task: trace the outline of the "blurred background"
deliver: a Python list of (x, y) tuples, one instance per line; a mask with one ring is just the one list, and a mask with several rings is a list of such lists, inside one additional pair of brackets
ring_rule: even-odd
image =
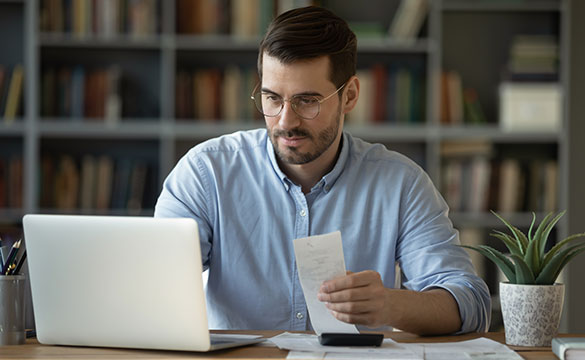
[[(551, 236), (550, 245), (569, 234), (585, 231), (585, 173), (584, 166), (585, 104), (581, 94), (585, 93), (585, 24), (585, 2), (574, 0), (321, 0), (0, 0), (0, 234), (6, 247), (22, 236), (22, 216), (26, 213), (97, 214), (151, 216), (163, 181), (178, 159), (196, 143), (227, 133), (264, 126), (249, 97), (257, 80), (256, 65), (258, 43), (269, 22), (277, 14), (294, 7), (314, 4), (329, 8), (348, 21), (358, 36), (358, 75), (361, 85), (360, 102), (347, 119), (346, 131), (371, 142), (379, 142), (412, 158), (427, 171), (451, 208), (450, 215), (465, 244), (501, 246), (488, 235), (492, 229), (505, 230), (489, 210), (495, 210), (526, 231), (535, 212), (540, 221), (548, 211), (568, 210)], [(561, 332), (585, 332), (585, 288), (579, 274), (585, 272), (585, 259), (574, 261), (561, 277), (567, 287)], [(487, 281), (494, 298), (492, 330), (502, 329), (498, 298), (498, 282), (502, 279), (495, 266), (472, 253), (477, 272)]]

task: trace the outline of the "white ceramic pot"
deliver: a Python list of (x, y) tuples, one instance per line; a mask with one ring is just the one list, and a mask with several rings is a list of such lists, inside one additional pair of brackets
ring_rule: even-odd
[(557, 334), (560, 321), (564, 297), (564, 284), (544, 285), (520, 285), (500, 282), (500, 299), (505, 330), (506, 343), (510, 345), (535, 347), (550, 346), (553, 337)]

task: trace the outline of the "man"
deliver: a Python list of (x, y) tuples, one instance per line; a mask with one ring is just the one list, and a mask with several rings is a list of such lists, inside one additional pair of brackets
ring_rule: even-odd
[[(485, 283), (477, 277), (465, 251), (457, 246), (458, 236), (447, 216), (448, 208), (422, 169), (407, 158), (380, 145), (368, 144), (343, 132), (344, 117), (358, 102), (359, 80), (356, 76), (356, 38), (345, 22), (329, 11), (318, 7), (307, 7), (286, 12), (274, 20), (260, 46), (258, 64), (260, 82), (252, 97), (266, 120), (266, 129), (240, 132), (207, 141), (191, 149), (179, 162), (166, 180), (155, 210), (155, 217), (191, 217), (198, 221), (204, 268), (209, 269), (207, 295), (210, 328), (304, 330), (311, 327), (295, 264), (292, 239), (341, 230), (348, 276), (324, 282), (318, 295), (338, 320), (372, 328), (389, 326), (420, 334), (440, 334), (487, 330), (490, 318), (490, 296)], [(401, 265), (405, 289), (394, 289), (395, 262)]]

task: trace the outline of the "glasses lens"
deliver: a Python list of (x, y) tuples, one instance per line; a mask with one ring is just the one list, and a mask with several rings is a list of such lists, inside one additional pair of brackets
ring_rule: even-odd
[(259, 92), (254, 94), (254, 102), (259, 112), (266, 116), (275, 116), (279, 114), (282, 108), (283, 100), (277, 95)]
[(307, 96), (304, 95), (300, 96), (296, 96), (291, 100), (293, 108), (298, 115), (303, 118), (308, 119), (312, 119), (316, 117), (319, 113), (320, 109), (320, 105), (319, 101), (316, 97), (312, 96)]

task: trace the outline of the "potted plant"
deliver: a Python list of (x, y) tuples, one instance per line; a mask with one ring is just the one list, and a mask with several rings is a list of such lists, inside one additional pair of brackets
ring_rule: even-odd
[(574, 234), (560, 241), (547, 251), (546, 248), (549, 235), (556, 224), (565, 213), (565, 210), (553, 217), (553, 213), (547, 214), (534, 231), (536, 216), (534, 212), (530, 228), (526, 234), (492, 211), (494, 215), (500, 219), (512, 234), (494, 230), (490, 235), (502, 241), (510, 253), (506, 255), (488, 245), (470, 246), (462, 246), (479, 252), (495, 263), (509, 281), (500, 283), (500, 299), (507, 344), (521, 346), (550, 346), (553, 337), (557, 334), (562, 310), (564, 294), (564, 284), (555, 283), (562, 270), (570, 260), (585, 250), (585, 242), (573, 243), (580, 238), (585, 237), (585, 233)]

